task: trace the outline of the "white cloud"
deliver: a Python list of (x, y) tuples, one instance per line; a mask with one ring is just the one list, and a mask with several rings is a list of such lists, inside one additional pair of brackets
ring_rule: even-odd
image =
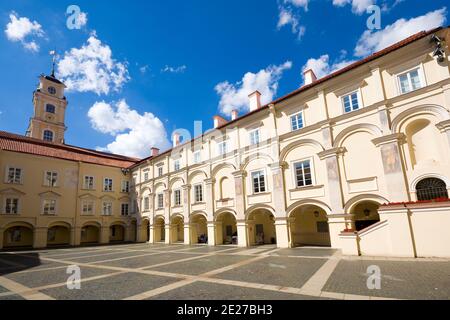
[(383, 30), (372, 32), (368, 30), (363, 33), (358, 42), (355, 49), (355, 56), (361, 57), (383, 49), (395, 43), (421, 31), (426, 31), (443, 25), (446, 21), (447, 8), (443, 8), (409, 20), (403, 19), (399, 19), (394, 23), (385, 27)]
[(186, 71), (187, 67), (188, 66), (184, 65), (176, 67), (166, 65), (161, 71), (161, 72), (168, 73), (184, 73)]
[(163, 149), (170, 147), (170, 143), (167, 138), (167, 133), (162, 121), (151, 113), (146, 112), (141, 114), (135, 110), (131, 109), (125, 100), (120, 100), (119, 102), (112, 104), (104, 102), (97, 102), (92, 106), (88, 112), (88, 116), (94, 129), (102, 133), (115, 137), (115, 141), (109, 144), (105, 147), (98, 147), (99, 150), (135, 157), (143, 158), (149, 155), (151, 146)]
[(357, 14), (361, 14), (365, 12), (369, 6), (376, 4), (376, 0), (333, 0), (333, 5), (340, 7), (350, 4), (352, 5), (352, 11)]
[(220, 97), (219, 108), (221, 113), (229, 115), (232, 110), (248, 110), (249, 106), (249, 102), (248, 95), (257, 90), (262, 94), (261, 102), (264, 104), (271, 102), (278, 89), (278, 83), (281, 78), (284, 71), (292, 68), (292, 61), (288, 61), (278, 66), (272, 65), (255, 73), (248, 72), (243, 76), (242, 80), (234, 84), (232, 84), (227, 81), (217, 84), (215, 90)]
[(118, 62), (112, 58), (112, 52), (109, 46), (103, 43), (96, 37), (94, 32), (80, 49), (74, 48), (64, 54), (64, 57), (58, 63), (58, 75), (67, 86), (68, 90), (82, 92), (93, 92), (98, 95), (107, 94), (112, 90), (119, 91), (125, 83), (130, 80), (126, 63)]
[(149, 65), (143, 65), (145, 66), (141, 66), (139, 69), (139, 71), (143, 74), (147, 73), (147, 72), (149, 69)]
[(35, 52), (39, 51), (39, 46), (33, 38), (44, 36), (44, 32), (41, 25), (36, 21), (31, 21), (26, 17), (18, 17), (16, 13), (13, 12), (9, 15), (10, 21), (6, 26), (5, 32), (8, 39), (13, 42), (21, 42), (25, 49)]
[(302, 71), (304, 72), (305, 70), (312, 69), (317, 77), (319, 79), (325, 76), (343, 68), (356, 61), (352, 60), (342, 60), (342, 53), (340, 60), (334, 62), (334, 63), (330, 64), (330, 58), (328, 54), (325, 54), (316, 59), (317, 58), (310, 58), (304, 66), (303, 65)]
[(309, 0), (284, 0), (284, 3), (289, 4), (291, 4), (296, 7), (302, 7), (306, 10), (304, 11), (308, 11), (308, 8)]
[[(277, 25), (278, 30), (286, 26), (291, 26), (291, 33), (296, 34), (298, 39), (302, 38), (306, 31), (306, 30), (305, 26), (301, 26), (299, 21), (299, 17), (295, 15), (293, 11), (290, 8), (282, 6), (279, 6), (279, 17)], [(306, 4), (307, 6), (307, 1)]]
[(84, 12), (80, 12), (80, 13), (77, 18), (77, 27), (81, 28), (87, 25), (88, 20), (87, 15), (88, 14)]

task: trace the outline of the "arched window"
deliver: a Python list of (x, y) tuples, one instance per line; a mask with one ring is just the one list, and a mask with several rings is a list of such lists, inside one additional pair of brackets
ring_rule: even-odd
[(436, 178), (427, 178), (421, 181), (416, 185), (417, 199), (420, 201), (433, 200), (442, 198), (447, 199), (449, 198), (446, 183), (440, 179)]
[(51, 104), (47, 104), (46, 107), (46, 112), (48, 113), (52, 113), (54, 114), (56, 110), (56, 107), (55, 106)]
[(53, 132), (49, 130), (45, 130), (43, 134), (43, 139), (44, 141), (48, 141), (53, 142)]

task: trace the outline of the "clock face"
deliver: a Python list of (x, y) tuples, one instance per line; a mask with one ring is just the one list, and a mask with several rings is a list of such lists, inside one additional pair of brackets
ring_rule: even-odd
[(53, 87), (48, 87), (48, 92), (53, 95), (56, 94), (56, 89)]

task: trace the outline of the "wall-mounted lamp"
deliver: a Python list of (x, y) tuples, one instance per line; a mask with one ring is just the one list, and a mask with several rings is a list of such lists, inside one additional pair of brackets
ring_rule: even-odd
[(364, 215), (367, 217), (369, 217), (371, 212), (371, 210), (367, 209), (364, 210)]
[(320, 214), (319, 211), (314, 211), (314, 215), (317, 219), (318, 218)]

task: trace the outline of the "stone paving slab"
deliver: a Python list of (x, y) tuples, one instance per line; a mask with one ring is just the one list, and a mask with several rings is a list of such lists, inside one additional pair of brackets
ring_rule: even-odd
[(206, 257), (190, 261), (183, 262), (159, 267), (146, 269), (147, 270), (153, 270), (166, 272), (173, 273), (193, 275), (198, 275), (230, 265), (249, 259), (249, 257), (245, 256), (234, 256), (231, 255), (227, 256), (214, 256)]
[(10, 291), (5, 288), (1, 286), (0, 287), (0, 293), (4, 293)]
[(143, 254), (146, 254), (146, 252), (132, 251), (125, 252), (121, 252), (115, 251), (117, 252), (107, 252), (108, 254), (97, 253), (87, 257), (87, 255), (82, 257), (61, 257), (60, 259), (72, 261), (82, 263), (93, 263), (98, 261), (102, 261), (115, 259), (135, 256)]
[(170, 246), (165, 246), (157, 247), (153, 248), (156, 250), (169, 251), (181, 250), (188, 249), (192, 249), (192, 246), (184, 245), (172, 245)]
[(248, 288), (212, 283), (208, 283), (199, 281), (156, 296), (148, 299), (151, 300), (227, 300), (246, 300), (250, 299), (255, 300), (308, 300), (314, 297), (299, 295), (260, 289)]
[(102, 265), (118, 267), (131, 268), (141, 268), (163, 263), (199, 256), (198, 254), (188, 254), (166, 253), (151, 255), (142, 257), (132, 258), (121, 260), (99, 263)]
[(333, 249), (311, 248), (292, 248), (290, 249), (281, 249), (275, 252), (269, 254), (269, 255), (278, 256), (302, 256), (309, 257), (307, 256), (316, 257), (329, 257), (336, 253), (338, 251)]
[(12, 294), (14, 295), (8, 295), (0, 297), (0, 301), (4, 301), (19, 300), (25, 300), (24, 298), (19, 295), (18, 295)]
[(0, 276), (6, 275), (12, 273), (24, 271), (34, 271), (46, 268), (54, 267), (63, 266), (64, 264), (56, 262), (41, 260), (39, 254), (31, 254), (30, 257), (25, 257), (25, 256), (9, 254), (7, 255), (0, 255), (0, 259), (7, 260), (11, 263), (17, 265), (10, 265), (4, 264), (0, 269)]
[[(67, 268), (62, 268), (62, 269), (38, 271), (32, 273), (28, 273), (10, 274), (5, 277), (21, 284), (28, 287), (33, 288), (50, 285), (53, 284), (66, 283), (66, 282), (70, 275), (66, 273)], [(81, 279), (86, 278), (113, 273), (113, 271), (104, 269), (84, 267), (80, 267), (81, 273)]]
[[(377, 296), (404, 299), (450, 299), (450, 262), (410, 262), (388, 261), (355, 261), (341, 260), (322, 290), (327, 291), (370, 296)], [(367, 287), (368, 274), (366, 274), (368, 267), (374, 265), (380, 267), (381, 271), (381, 290), (369, 290)]]
[(323, 259), (292, 258), (268, 256), (262, 260), (216, 275), (216, 278), (249, 282), (255, 283), (268, 284), (287, 287), (301, 288), (308, 280), (327, 260)]
[(80, 290), (70, 290), (65, 287), (53, 288), (40, 291), (58, 300), (119, 300), (169, 284), (178, 281), (178, 279), (134, 273), (126, 273), (111, 277), (82, 283)]
[[(195, 246), (186, 250), (185, 252), (196, 253), (215, 253), (213, 252), (219, 253), (225, 250), (233, 249), (231, 248), (233, 247), (220, 246), (216, 247), (204, 246)], [(228, 251), (227, 251), (225, 252), (230, 252)]]

